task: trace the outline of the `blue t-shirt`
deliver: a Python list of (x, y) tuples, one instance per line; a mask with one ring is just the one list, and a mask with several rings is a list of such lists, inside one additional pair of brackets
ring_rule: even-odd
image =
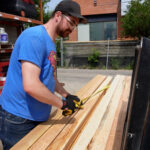
[(55, 85), (54, 75), (56, 66), (56, 47), (54, 43), (48, 34), (43, 25), (39, 25), (39, 26), (29, 28), (22, 32), (22, 33), (17, 40), (11, 55), (9, 67), (7, 74), (6, 80), (2, 93), (0, 97), (0, 103), (5, 110), (17, 116), (19, 116), (28, 119), (38, 121), (46, 121), (49, 117), (51, 109), (51, 106), (40, 102), (29, 95), (24, 91), (22, 80), (21, 65), (21, 60), (24, 60), (33, 63), (38, 66), (41, 70), (40, 79), (43, 84), (53, 93), (54, 93)]

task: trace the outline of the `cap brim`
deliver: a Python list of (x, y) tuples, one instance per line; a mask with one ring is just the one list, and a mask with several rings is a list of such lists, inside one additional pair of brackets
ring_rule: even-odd
[(81, 15), (73, 13), (70, 13), (70, 15), (74, 17), (79, 18), (79, 22), (85, 24), (89, 21), (84, 17)]

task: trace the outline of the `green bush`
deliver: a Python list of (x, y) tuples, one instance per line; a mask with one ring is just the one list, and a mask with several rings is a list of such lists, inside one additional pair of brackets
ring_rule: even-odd
[(129, 61), (129, 59), (127, 62), (125, 58), (111, 58), (111, 68), (113, 69), (117, 69), (115, 70), (120, 69), (125, 69), (129, 70), (133, 69), (133, 65), (134, 61), (132, 60)]
[(149, 28), (150, 26), (150, 0), (131, 0), (131, 1), (127, 7), (127, 10), (125, 15), (121, 18), (122, 26), (123, 30), (122, 31), (122, 36), (129, 37), (137, 38), (137, 36), (139, 40), (142, 37), (150, 37), (150, 32)]
[(119, 60), (115, 58), (111, 58), (111, 61), (112, 69), (116, 69), (116, 70), (120, 68), (120, 64), (121, 64), (120, 60)]
[(93, 49), (93, 53), (89, 56), (88, 57), (88, 63), (89, 63), (91, 67), (96, 67), (98, 65), (99, 61), (99, 57), (100, 53), (97, 49)]
[(60, 44), (60, 40), (59, 39), (55, 41), (56, 45), (57, 58), (58, 57), (59, 59), (61, 56)]
[(134, 61), (132, 61), (128, 64), (126, 64), (128, 65), (124, 67), (124, 69), (131, 70), (132, 70), (134, 65)]

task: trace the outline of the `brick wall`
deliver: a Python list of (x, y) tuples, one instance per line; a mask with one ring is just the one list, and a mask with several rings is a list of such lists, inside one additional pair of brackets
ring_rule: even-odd
[(120, 39), (121, 37), (121, 29), (122, 31), (121, 27), (121, 3), (119, 1), (120, 4), (118, 5), (117, 16), (117, 39)]
[(77, 29), (75, 29), (69, 36), (69, 40), (72, 41), (77, 41)]
[(81, 14), (84, 15), (89, 15), (102, 14), (117, 13), (118, 3), (119, 0), (95, 0), (97, 1), (97, 5), (94, 5), (94, 0), (73, 0), (76, 1), (79, 5), (80, 3), (81, 10)]

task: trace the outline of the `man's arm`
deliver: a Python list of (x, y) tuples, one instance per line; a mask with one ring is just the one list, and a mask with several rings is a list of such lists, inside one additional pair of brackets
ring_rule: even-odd
[(65, 90), (61, 84), (60, 82), (59, 84), (59, 80), (58, 82), (57, 78), (55, 78), (55, 91), (61, 95), (61, 96), (66, 97), (69, 93)]
[(34, 98), (39, 101), (43, 103), (49, 104), (57, 107), (61, 109), (63, 105), (63, 104), (62, 100), (51, 92), (50, 91), (40, 80), (39, 75), (40, 77), (40, 71), (41, 71), (39, 67), (32, 63), (27, 61), (21, 61), (22, 67), (22, 71), (23, 85), (25, 92), (26, 92)]

